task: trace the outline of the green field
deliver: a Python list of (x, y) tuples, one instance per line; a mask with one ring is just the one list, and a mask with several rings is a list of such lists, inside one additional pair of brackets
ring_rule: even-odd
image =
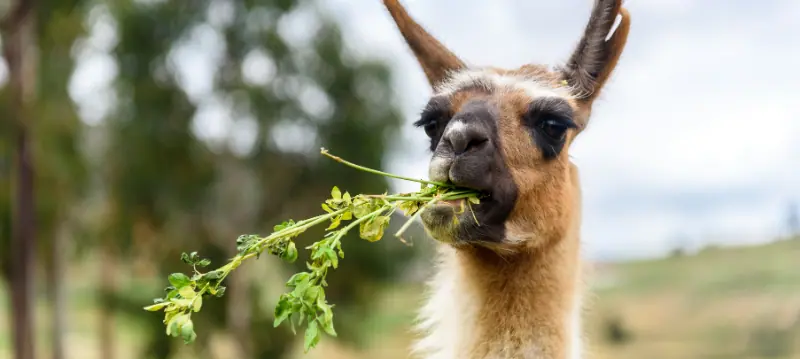
[[(586, 328), (590, 338), (591, 358), (608, 359), (775, 358), (800, 358), (800, 240), (787, 240), (759, 246), (709, 249), (693, 255), (653, 260), (605, 265), (597, 268), (593, 281), (598, 284), (590, 297)], [(324, 338), (320, 346), (305, 358), (377, 358), (394, 359), (407, 358), (406, 349), (412, 339), (407, 330), (414, 311), (421, 299), (419, 287), (414, 285), (387, 287), (381, 302), (365, 326), (364, 331), (370, 333), (370, 347), (357, 352), (336, 344), (329, 338)], [(85, 261), (84, 267), (70, 269), (69, 306), (69, 332), (66, 337), (68, 358), (98, 359), (98, 314), (94, 309), (92, 261)], [(137, 358), (138, 329), (132, 321), (121, 317), (116, 319), (118, 359)], [(10, 332), (8, 326), (8, 296), (3, 291), (0, 300), (0, 358), (10, 357)], [(37, 310), (40, 331), (39, 354), (47, 354), (47, 311), (42, 300)], [(230, 340), (222, 334), (215, 341), (213, 356), (224, 358), (230, 355)], [(622, 340), (612, 341), (609, 337), (612, 319), (616, 319)], [(265, 336), (271, 328), (264, 328)]]

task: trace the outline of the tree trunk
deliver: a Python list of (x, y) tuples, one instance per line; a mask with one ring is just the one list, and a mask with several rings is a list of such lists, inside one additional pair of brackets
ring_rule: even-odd
[(34, 251), (35, 253), (33, 206), (33, 171), (31, 162), (30, 146), (26, 129), (19, 129), (16, 159), (18, 164), (17, 203), (17, 216), (14, 236), (12, 240), (11, 275), (13, 328), (15, 359), (34, 359), (34, 322), (33, 309), (35, 300), (34, 285)]
[(50, 299), (52, 324), (51, 330), (52, 346), (52, 351), (53, 359), (64, 359), (64, 342), (63, 338), (66, 328), (66, 315), (67, 313), (64, 281), (65, 283), (66, 273), (65, 259), (67, 255), (66, 240), (67, 231), (65, 225), (61, 225), (58, 232), (54, 236), (52, 245), (50, 273), (48, 276), (48, 285), (51, 295)]
[(99, 327), (100, 331), (99, 335), (100, 341), (100, 358), (105, 359), (114, 359), (114, 325), (113, 321), (114, 313), (114, 301), (113, 294), (115, 291), (115, 273), (116, 267), (114, 261), (114, 253), (112, 253), (112, 245), (108, 243), (104, 243), (101, 250), (101, 302), (100, 323)]
[(35, 301), (34, 293), (35, 228), (34, 170), (30, 131), (32, 119), (26, 109), (33, 99), (36, 65), (31, 53), (35, 48), (33, 14), (31, 10), (34, 6), (32, 0), (17, 0), (12, 2), (8, 15), (0, 23), (3, 33), (3, 52), (8, 66), (9, 80), (12, 102), (12, 111), (17, 123), (15, 158), (16, 174), (15, 216), (11, 246), (11, 255), (12, 330), (15, 359), (34, 359), (34, 320), (33, 309)]

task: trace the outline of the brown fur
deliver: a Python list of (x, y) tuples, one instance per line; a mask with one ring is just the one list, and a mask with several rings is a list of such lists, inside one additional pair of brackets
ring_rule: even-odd
[[(440, 244), (440, 269), (431, 282), (432, 297), (422, 312), (422, 329), (429, 332), (417, 348), (428, 358), (445, 359), (500, 359), (513, 358), (562, 359), (583, 357), (571, 341), (581, 336), (574, 317), (580, 313), (581, 281), (580, 248), (581, 194), (577, 168), (569, 160), (568, 147), (588, 122), (592, 105), (616, 66), (626, 42), (630, 24), (629, 16), (620, 1), (598, 0), (582, 40), (565, 68), (552, 72), (543, 66), (531, 64), (513, 70), (483, 68), (484, 76), (508, 75), (528, 81), (530, 86), (495, 92), (479, 88), (462, 88), (449, 93), (452, 111), (457, 113), (462, 105), (478, 97), (500, 110), (498, 122), (499, 147), (519, 193), (513, 209), (505, 223), (505, 242), (477, 246), (466, 244)], [(540, 87), (543, 96), (553, 96), (547, 89), (571, 88), (572, 96), (563, 97), (573, 108), (578, 129), (568, 132), (565, 147), (555, 159), (545, 159), (521, 119)], [(446, 80), (447, 74), (464, 68), (463, 63), (414, 22), (396, 0), (383, 0), (434, 87)], [(611, 26), (608, 16), (622, 15), (622, 21), (608, 42), (598, 36), (608, 33)]]

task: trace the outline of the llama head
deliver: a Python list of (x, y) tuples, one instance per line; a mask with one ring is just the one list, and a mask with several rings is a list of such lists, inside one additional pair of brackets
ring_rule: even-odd
[(453, 207), (461, 207), (461, 203), (440, 203), (425, 211), (421, 217), (428, 233), (437, 240), (457, 246), (480, 246), (507, 251), (546, 244), (564, 237), (576, 218), (576, 176), (568, 154), (569, 146), (588, 123), (593, 102), (614, 69), (626, 43), (630, 22), (628, 13), (621, 5), (621, 0), (596, 0), (582, 38), (565, 64), (555, 68), (532, 64), (513, 69), (469, 66), (428, 33), (409, 16), (398, 0), (384, 0), (385, 5), (422, 68), (434, 92), (415, 125), (422, 128), (430, 139), (431, 159), (429, 165), (429, 179), (478, 190), (486, 194), (480, 204), (460, 213)]

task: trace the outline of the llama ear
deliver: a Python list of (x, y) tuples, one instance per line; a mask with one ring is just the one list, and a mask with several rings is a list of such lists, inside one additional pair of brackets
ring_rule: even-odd
[[(597, 96), (616, 66), (626, 44), (630, 26), (630, 16), (626, 9), (621, 7), (621, 0), (596, 0), (588, 23), (581, 39), (566, 65), (561, 71), (565, 79), (572, 89), (579, 103), (584, 107), (589, 108)], [(611, 32), (617, 18), (620, 24)]]
[(413, 52), (427, 77), (431, 86), (435, 86), (441, 82), (447, 77), (449, 72), (466, 67), (463, 61), (462, 61), (418, 24), (407, 12), (398, 0), (384, 0), (383, 2), (391, 15), (405, 40)]

